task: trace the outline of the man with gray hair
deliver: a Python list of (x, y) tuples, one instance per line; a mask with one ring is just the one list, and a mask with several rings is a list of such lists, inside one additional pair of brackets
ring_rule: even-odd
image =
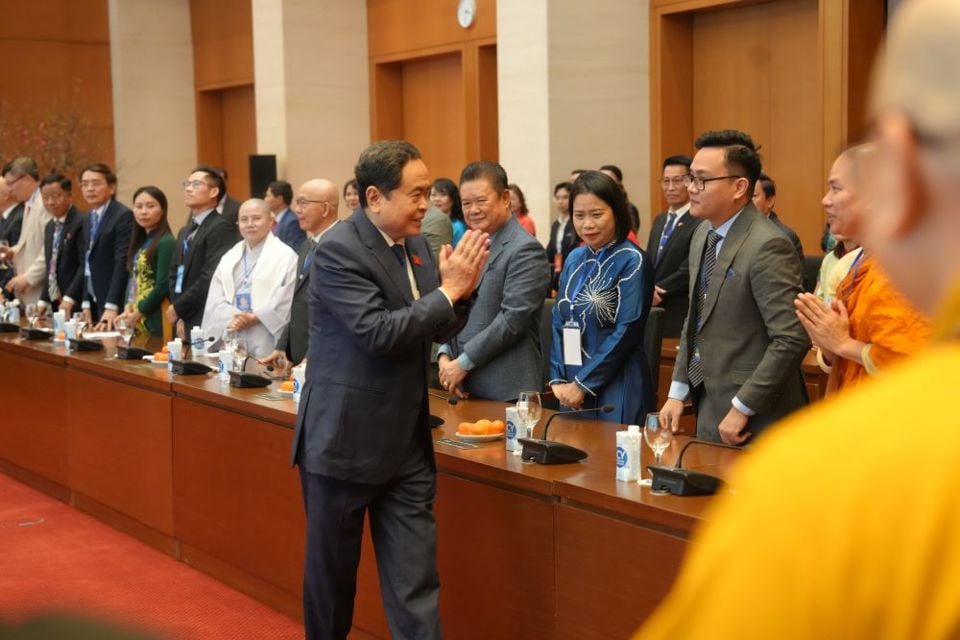
[(5, 284), (5, 293), (11, 294), (19, 298), (23, 305), (39, 302), (46, 271), (44, 252), (44, 230), (48, 221), (52, 218), (44, 207), (39, 187), (39, 174), (36, 162), (30, 157), (18, 157), (9, 164), (3, 178), (16, 200), (24, 205), (21, 230), (18, 242), (10, 248), (0, 251), (0, 259), (11, 262), (16, 274)]
[[(864, 221), (863, 244), (880, 262), (892, 281), (920, 311), (935, 315), (936, 344), (899, 367), (778, 426), (742, 463), (729, 480), (734, 491), (716, 500), (708, 525), (701, 530), (671, 595), (637, 638), (956, 638), (960, 632), (960, 466), (960, 436), (952, 402), (960, 360), (960, 114), (960, 76), (955, 69), (960, 56), (960, 4), (954, 0), (915, 0), (903, 3), (890, 26), (885, 56), (875, 77), (874, 118), (878, 152), (865, 160), (872, 209)], [(843, 454), (844, 463), (828, 470), (816, 466), (828, 449)]]

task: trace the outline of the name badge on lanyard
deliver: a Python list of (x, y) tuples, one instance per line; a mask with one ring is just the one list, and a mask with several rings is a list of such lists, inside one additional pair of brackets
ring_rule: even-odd
[(184, 273), (185, 269), (183, 264), (177, 266), (177, 273), (174, 291), (175, 294), (180, 294), (182, 293)]
[(572, 366), (582, 366), (582, 354), (581, 331), (579, 326), (576, 322), (571, 320), (565, 323), (562, 330), (564, 364)]
[(252, 305), (251, 294), (248, 292), (238, 292), (235, 296), (235, 307), (241, 312), (252, 312)]

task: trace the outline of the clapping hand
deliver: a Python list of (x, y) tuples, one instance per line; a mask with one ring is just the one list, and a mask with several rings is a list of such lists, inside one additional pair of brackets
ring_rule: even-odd
[(489, 234), (475, 230), (469, 230), (463, 235), (455, 250), (449, 244), (442, 247), (439, 256), (439, 267), (441, 283), (441, 288), (453, 302), (470, 297), (477, 285), (483, 268), (489, 256)]

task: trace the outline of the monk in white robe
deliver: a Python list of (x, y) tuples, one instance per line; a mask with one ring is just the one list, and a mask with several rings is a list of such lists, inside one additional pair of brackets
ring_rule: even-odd
[(274, 349), (281, 334), (288, 323), (296, 279), (297, 254), (271, 232), (273, 217), (264, 200), (252, 199), (243, 203), (239, 211), (238, 224), (243, 240), (224, 254), (212, 278), (203, 315), (202, 328), (204, 336), (220, 338), (226, 330), (236, 331), (238, 338), (246, 341), (249, 356), (259, 358), (269, 355)]

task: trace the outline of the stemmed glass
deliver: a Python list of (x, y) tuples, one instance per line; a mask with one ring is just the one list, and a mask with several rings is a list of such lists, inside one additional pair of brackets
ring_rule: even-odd
[(542, 410), (541, 398), (539, 393), (534, 391), (524, 391), (519, 394), (516, 406), (519, 420), (525, 429), (525, 437), (532, 438), (534, 429), (541, 416)]
[(39, 316), (39, 305), (32, 303), (25, 306), (25, 313), (28, 323), (28, 327), (31, 329), (35, 328), (36, 323)]
[(123, 342), (124, 346), (129, 347), (132, 339), (134, 335), (135, 329), (132, 322), (130, 322), (124, 318), (119, 318), (115, 320), (115, 326)]
[[(646, 419), (644, 430), (644, 439), (654, 453), (655, 459), (655, 463), (658, 465), (662, 464), (662, 456), (666, 449), (670, 446), (673, 436), (671, 429), (666, 425), (662, 421), (659, 413), (648, 413)], [(641, 479), (640, 484), (647, 485), (651, 485), (652, 479)], [(669, 493), (666, 491), (653, 491), (653, 493)]]
[(10, 249), (10, 245), (9, 240), (4, 239), (0, 241), (0, 270), (6, 270), (10, 268), (7, 261)]
[(245, 370), (245, 366), (248, 356), (248, 352), (246, 340), (238, 338), (232, 341), (234, 346), (233, 350), (234, 354), (233, 365), (234, 371), (241, 373)]
[(227, 329), (223, 331), (221, 338), (222, 349), (226, 351), (235, 351), (238, 335), (236, 331)]

